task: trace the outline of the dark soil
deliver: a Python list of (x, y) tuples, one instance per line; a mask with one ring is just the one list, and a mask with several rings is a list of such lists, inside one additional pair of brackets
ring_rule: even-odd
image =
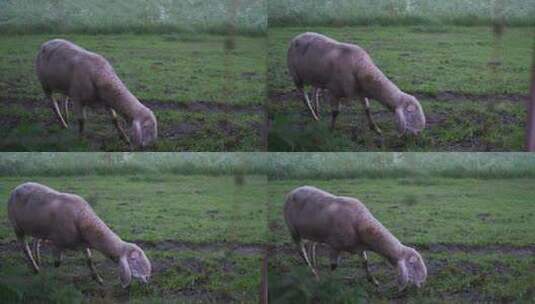
[[(447, 91), (432, 94), (420, 92), (406, 92), (413, 95), (418, 99), (429, 99), (439, 101), (454, 101), (458, 102), (471, 101), (481, 101), (496, 102), (500, 101), (517, 102), (526, 102), (530, 99), (528, 95), (520, 94), (475, 94), (455, 92)], [(284, 104), (290, 101), (301, 100), (302, 97), (296, 89), (288, 92), (269, 92), (269, 101), (276, 104)]]

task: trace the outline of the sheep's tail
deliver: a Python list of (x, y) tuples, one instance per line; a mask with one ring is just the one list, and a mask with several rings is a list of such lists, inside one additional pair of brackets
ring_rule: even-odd
[(297, 231), (294, 226), (291, 222), (288, 217), (288, 211), (290, 204), (294, 201), (293, 198), (293, 192), (287, 195), (286, 202), (284, 208), (284, 216), (288, 229), (293, 240), (296, 244), (301, 239), (298, 232)]

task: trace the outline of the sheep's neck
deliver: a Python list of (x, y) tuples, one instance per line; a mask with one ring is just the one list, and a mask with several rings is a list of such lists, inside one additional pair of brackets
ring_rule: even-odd
[(92, 210), (88, 209), (81, 212), (79, 222), (80, 223), (79, 228), (81, 236), (90, 248), (94, 248), (110, 258), (115, 259), (119, 257), (122, 253), (124, 245), (124, 241), (111, 230)]
[(116, 75), (105, 77), (107, 78), (102, 81), (104, 84), (101, 90), (102, 97), (106, 103), (119, 113), (124, 118), (129, 122), (133, 121), (137, 117), (141, 114), (145, 113), (147, 109), (128, 89), (124, 84)]
[(359, 227), (361, 237), (370, 249), (386, 258), (391, 263), (395, 265), (401, 254), (404, 246), (401, 243), (390, 231), (374, 218), (365, 224)]
[(365, 96), (376, 100), (380, 102), (391, 110), (393, 111), (397, 106), (397, 102), (403, 92), (390, 80), (374, 65), (372, 67), (372, 63), (367, 63), (363, 69), (370, 72), (361, 76), (360, 77), (361, 86), (365, 91)]

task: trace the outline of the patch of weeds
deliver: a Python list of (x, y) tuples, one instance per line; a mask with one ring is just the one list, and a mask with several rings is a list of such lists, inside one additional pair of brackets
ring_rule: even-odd
[[(57, 303), (59, 304), (82, 303), (83, 297), (82, 293), (70, 284), (60, 283), (55, 276), (45, 273), (40, 273), (39, 275), (30, 277), (26, 280), (8, 280), (10, 282), (0, 281), (0, 299), (6, 303)], [(9, 268), (3, 270), (3, 275), (10, 278), (23, 276), (18, 269)]]
[(413, 206), (419, 203), (419, 200), (417, 195), (411, 193), (411, 194), (406, 195), (401, 201), (401, 203), (406, 205), (409, 206)]
[(92, 208), (96, 207), (99, 200), (99, 194), (95, 192), (92, 193), (86, 197), (86, 200)]
[(269, 293), (270, 303), (361, 303), (365, 302), (366, 293), (359, 287), (349, 287), (344, 285), (340, 285), (337, 281), (329, 277), (322, 278), (319, 282), (314, 279), (309, 270), (302, 267), (295, 267), (287, 273), (277, 273), (270, 270), (269, 277)]

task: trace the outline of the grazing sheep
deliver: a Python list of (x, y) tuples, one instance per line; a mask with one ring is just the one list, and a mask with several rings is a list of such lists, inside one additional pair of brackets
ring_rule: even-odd
[[(397, 129), (400, 134), (410, 133), (417, 134), (425, 127), (425, 117), (421, 105), (415, 97), (403, 92), (381, 72), (366, 52), (357, 45), (342, 43), (336, 41), (323, 35), (315, 33), (304, 33), (295, 37), (290, 43), (287, 56), (287, 60), (289, 72), (299, 92), (304, 95), (306, 104), (317, 121), (319, 113), (314, 113), (308, 96), (304, 91), (304, 85), (310, 85), (316, 88), (325, 89), (326, 95), (331, 105), (332, 113), (331, 128), (335, 127), (335, 122), (340, 110), (340, 100), (358, 98), (363, 105), (368, 119), (370, 129), (382, 134), (371, 115), (368, 98), (376, 99), (389, 109), (395, 113)], [(316, 95), (316, 104), (318, 104), (317, 93)]]
[[(133, 277), (147, 284), (151, 273), (151, 265), (143, 250), (133, 243), (125, 242), (111, 230), (95, 213), (87, 202), (82, 198), (73, 194), (59, 192), (40, 184), (34, 183), (24, 183), (13, 190), (8, 202), (8, 218), (14, 229), (16, 235), (22, 246), (23, 251), (35, 272), (39, 272), (40, 262), (39, 247), (41, 240), (46, 240), (53, 245), (55, 258), (55, 266), (57, 267), (61, 264), (64, 249), (75, 249), (84, 248), (87, 260), (87, 264), (91, 271), (93, 278), (102, 284), (102, 279), (98, 274), (91, 259), (91, 249), (97, 250), (114, 261), (119, 263), (119, 270), (121, 285), (125, 287), (129, 286)], [(35, 260), (30, 251), (26, 236), (34, 236), (33, 251)]]
[(337, 268), (340, 252), (360, 253), (363, 258), (363, 265), (369, 280), (377, 285), (379, 285), (368, 269), (366, 251), (371, 250), (387, 259), (398, 271), (399, 290), (405, 289), (408, 284), (412, 283), (419, 287), (425, 282), (427, 275), (426, 267), (422, 258), (415, 249), (405, 246), (378, 221), (361, 202), (354, 198), (346, 197), (338, 197), (314, 187), (304, 186), (296, 189), (289, 193), (284, 208), (284, 216), (292, 238), (299, 248), (300, 254), (317, 278), (319, 277), (307, 254), (302, 240), (312, 241), (312, 255), (314, 260), (315, 243), (324, 243), (328, 245), (330, 250), (330, 261), (332, 270)]
[[(126, 87), (116, 74), (109, 62), (102, 56), (88, 51), (68, 41), (60, 39), (54, 39), (42, 44), (36, 59), (36, 71), (47, 99), (51, 102), (54, 113), (62, 126), (68, 128), (67, 122), (62, 116), (57, 102), (52, 95), (56, 91), (69, 97), (72, 102), (74, 110), (79, 122), (79, 133), (83, 134), (87, 107), (104, 107), (110, 112), (113, 123), (119, 132), (122, 139), (132, 146), (143, 148), (156, 140), (157, 136), (157, 123), (153, 112), (142, 104)], [(130, 134), (131, 142), (119, 123), (117, 112), (130, 124)], [(65, 100), (64, 109), (67, 117), (67, 101)]]

